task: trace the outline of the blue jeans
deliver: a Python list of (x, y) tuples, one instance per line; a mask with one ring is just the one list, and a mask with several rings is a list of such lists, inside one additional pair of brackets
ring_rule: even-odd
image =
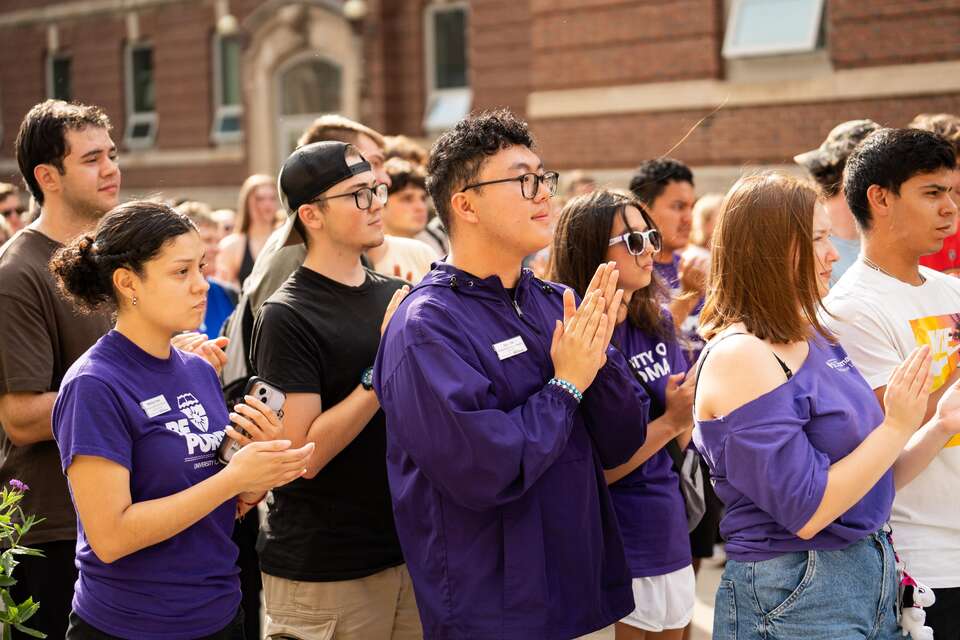
[(843, 550), (793, 552), (764, 561), (752, 562), (728, 561), (716, 595), (713, 640), (851, 640), (855, 639), (892, 640), (901, 638), (896, 618), (897, 577), (893, 549), (885, 533), (881, 531), (870, 535)]

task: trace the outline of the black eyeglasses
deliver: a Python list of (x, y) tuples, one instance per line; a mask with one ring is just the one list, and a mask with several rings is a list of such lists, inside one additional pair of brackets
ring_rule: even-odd
[(374, 197), (379, 201), (381, 205), (386, 205), (388, 198), (388, 186), (384, 183), (378, 183), (372, 188), (366, 187), (361, 188), (356, 191), (339, 195), (315, 198), (312, 202), (318, 202), (331, 199), (353, 196), (358, 209), (363, 210), (369, 209), (372, 205)]
[(621, 242), (625, 243), (628, 253), (635, 256), (641, 255), (649, 249), (652, 253), (656, 253), (661, 250), (662, 240), (660, 232), (656, 229), (650, 229), (645, 231), (631, 231), (610, 239), (608, 246), (613, 246)]
[(546, 187), (550, 197), (556, 194), (559, 178), (559, 173), (551, 171), (541, 175), (536, 173), (528, 173), (517, 177), (486, 181), (467, 185), (463, 187), (462, 191), (493, 184), (519, 181), (521, 185), (521, 190), (522, 194), (525, 199), (533, 199), (538, 195), (540, 184), (543, 183)]

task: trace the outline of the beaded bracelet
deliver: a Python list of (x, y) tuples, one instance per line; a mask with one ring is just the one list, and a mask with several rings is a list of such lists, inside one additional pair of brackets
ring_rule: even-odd
[(564, 379), (554, 377), (548, 381), (548, 385), (554, 385), (563, 389), (573, 396), (577, 401), (578, 403), (582, 401), (583, 395), (574, 384)]

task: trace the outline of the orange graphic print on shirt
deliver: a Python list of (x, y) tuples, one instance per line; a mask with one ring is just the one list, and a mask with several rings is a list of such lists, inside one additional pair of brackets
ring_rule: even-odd
[[(945, 384), (951, 375), (960, 365), (960, 314), (947, 314), (915, 319), (910, 322), (918, 347), (926, 344), (930, 346), (932, 358), (933, 388), (934, 392)], [(960, 434), (952, 437), (947, 443), (947, 447), (960, 446)]]

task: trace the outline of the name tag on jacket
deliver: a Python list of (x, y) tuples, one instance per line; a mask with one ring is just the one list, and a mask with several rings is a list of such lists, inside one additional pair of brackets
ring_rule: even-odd
[(527, 348), (521, 336), (519, 336), (494, 344), (493, 348), (501, 361), (512, 357), (527, 351)]

